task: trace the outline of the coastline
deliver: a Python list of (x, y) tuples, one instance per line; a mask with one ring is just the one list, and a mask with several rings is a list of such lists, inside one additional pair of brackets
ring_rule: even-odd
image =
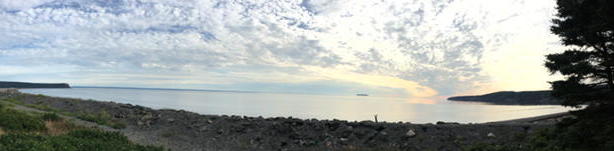
[(549, 119), (542, 116), (512, 120), (474, 124), (463, 124), (439, 122), (435, 124), (392, 123), (384, 122), (376, 123), (371, 121), (353, 122), (334, 120), (304, 120), (292, 118), (272, 118), (233, 116), (202, 115), (186, 111), (165, 109), (157, 110), (136, 105), (76, 99), (52, 97), (21, 93), (12, 88), (0, 92), (0, 99), (15, 98), (21, 106), (32, 106), (50, 111), (66, 114), (86, 113), (91, 114), (108, 114), (111, 119), (125, 124), (124, 128), (112, 129), (123, 133), (133, 141), (146, 145), (161, 145), (173, 150), (320, 150), (461, 150), (466, 147), (476, 144), (521, 144), (525, 139), (521, 137), (540, 129), (551, 127), (553, 122), (540, 122)]
[(530, 124), (537, 124), (535, 123), (545, 124), (543, 123), (553, 124), (558, 122), (565, 118), (567, 118), (574, 117), (568, 112), (558, 112), (560, 113), (555, 113), (537, 116), (515, 119), (499, 121), (487, 122), (483, 124), (517, 124), (521, 123)]

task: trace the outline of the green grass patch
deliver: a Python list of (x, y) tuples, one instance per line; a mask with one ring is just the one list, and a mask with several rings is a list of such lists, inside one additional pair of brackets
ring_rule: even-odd
[(2, 101), (9, 102), (17, 104), (22, 104), (22, 102), (17, 99), (19, 98), (13, 97), (9, 98), (6, 98), (2, 99)]
[(56, 109), (43, 104), (39, 104), (41, 103), (37, 104), (20, 104), (27, 107), (33, 108), (44, 111), (55, 112), (59, 112), (61, 111)]
[(76, 115), (77, 118), (87, 121), (93, 122), (98, 124), (103, 125), (109, 126), (116, 129), (121, 129), (126, 127), (126, 124), (123, 123), (119, 121), (113, 120), (112, 116), (106, 112), (104, 111), (97, 113), (81, 113)]
[(43, 120), (38, 116), (31, 115), (24, 112), (13, 110), (14, 109), (2, 108), (4, 109), (0, 109), (0, 126), (4, 130), (10, 132), (28, 132), (45, 131), (46, 129), (45, 125)]
[[(21, 99), (17, 97), (13, 97), (11, 98), (6, 98), (1, 100), (3, 101), (10, 102), (16, 104), (22, 105), (28, 107), (36, 109), (50, 112), (59, 113), (63, 115), (76, 117), (79, 119), (87, 121), (96, 123), (101, 125), (105, 125), (116, 129), (122, 129), (126, 127), (126, 126), (127, 125), (122, 122), (115, 120), (114, 121), (111, 115), (106, 112), (92, 113), (78, 113), (64, 112), (46, 105), (41, 102), (37, 102), (36, 104), (29, 104), (18, 101)], [(39, 96), (42, 97), (46, 97), (44, 96)]]
[(160, 147), (139, 145), (129, 141), (125, 136), (118, 132), (106, 132), (101, 130), (77, 126), (68, 120), (62, 119), (58, 114), (74, 116), (80, 119), (110, 126), (114, 128), (124, 128), (126, 125), (118, 121), (114, 121), (111, 115), (106, 112), (101, 112), (97, 114), (60, 112), (54, 113), (29, 113), (15, 110), (10, 108), (11, 103), (25, 106), (42, 110), (55, 112), (58, 111), (45, 105), (41, 102), (34, 104), (28, 104), (21, 102), (19, 97), (0, 99), (0, 102), (0, 139), (0, 151), (162, 151), (166, 149)]
[(21, 101), (20, 101), (22, 97), (10, 97), (12, 98), (7, 98), (0, 100), (2, 101), (9, 102), (15, 104), (22, 105), (28, 107), (37, 109), (45, 111), (54, 112), (61, 112), (58, 110), (43, 104), (43, 102), (38, 102), (35, 104), (28, 104)]
[(116, 132), (108, 132), (97, 130), (89, 129), (87, 130), (77, 130), (61, 135), (54, 136), (42, 135), (27, 133), (13, 133), (0, 136), (0, 150), (27, 151), (37, 151), (41, 150), (50, 151), (164, 151), (163, 147), (146, 146), (135, 144), (131, 142), (124, 136), (120, 133)]
[(41, 117), (43, 120), (48, 121), (59, 121), (63, 120), (58, 114), (54, 113), (44, 113)]

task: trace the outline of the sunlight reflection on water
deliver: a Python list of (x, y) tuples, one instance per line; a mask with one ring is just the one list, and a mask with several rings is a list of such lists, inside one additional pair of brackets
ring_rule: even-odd
[(374, 115), (378, 114), (378, 120), (383, 121), (395, 122), (400, 121), (416, 123), (433, 123), (439, 121), (445, 121), (467, 123), (475, 123), (505, 120), (535, 116), (566, 111), (571, 109), (558, 106), (549, 105), (537, 106), (515, 106), (493, 105), (474, 103), (457, 103), (441, 100), (417, 99), (382, 97), (310, 95), (302, 94), (222, 92), (194, 91), (166, 90), (135, 89), (99, 88), (72, 88), (68, 89), (22, 89), (21, 92), (53, 96), (100, 100), (134, 104), (159, 109), (163, 108), (187, 110), (203, 114), (275, 117), (281, 116), (286, 117), (291, 116), (296, 118), (309, 119), (313, 118), (320, 119), (337, 119), (353, 121), (372, 120)]

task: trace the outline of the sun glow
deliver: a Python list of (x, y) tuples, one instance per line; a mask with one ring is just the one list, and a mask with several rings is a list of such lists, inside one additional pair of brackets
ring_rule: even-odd
[(395, 77), (379, 75), (374, 75), (362, 74), (337, 70), (333, 70), (324, 68), (311, 67), (313, 68), (308, 68), (312, 71), (319, 73), (325, 77), (330, 79), (346, 81), (358, 83), (368, 85), (381, 87), (400, 88), (405, 89), (411, 96), (416, 97), (429, 97), (434, 96), (438, 94), (438, 92), (430, 87), (424, 86), (416, 82), (402, 79)]

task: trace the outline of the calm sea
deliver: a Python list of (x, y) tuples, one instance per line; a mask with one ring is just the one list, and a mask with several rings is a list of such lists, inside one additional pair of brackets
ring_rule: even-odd
[(570, 110), (560, 106), (510, 106), (464, 103), (453, 103), (449, 101), (439, 100), (423, 102), (404, 98), (361, 96), (340, 96), (270, 93), (232, 92), (201, 91), (191, 90), (128, 89), (117, 88), (72, 88), (68, 89), (21, 89), (22, 92), (52, 96), (99, 100), (133, 104), (159, 109), (165, 108), (170, 109), (181, 109), (203, 114), (275, 117), (292, 117), (306, 119), (336, 119), (352, 121), (373, 120), (373, 115), (377, 114), (380, 121), (396, 122), (400, 121), (416, 123), (433, 123), (439, 121), (470, 123), (497, 121), (528, 117), (561, 112)]

